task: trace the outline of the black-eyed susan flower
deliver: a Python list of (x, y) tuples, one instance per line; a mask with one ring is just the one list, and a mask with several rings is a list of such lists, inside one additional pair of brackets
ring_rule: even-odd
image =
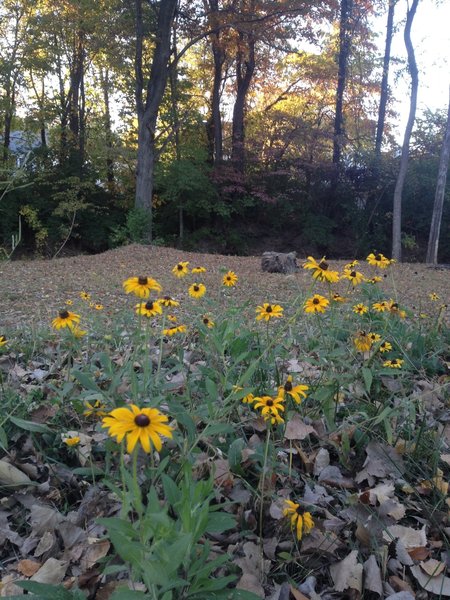
[(175, 326), (163, 329), (163, 335), (166, 335), (170, 337), (179, 333), (185, 333), (187, 329), (188, 328), (184, 325), (177, 325), (179, 326)]
[(255, 320), (264, 320), (267, 322), (273, 318), (282, 318), (284, 309), (281, 306), (277, 304), (263, 303), (263, 305), (256, 308), (257, 315)]
[(234, 272), (230, 270), (223, 276), (222, 281), (223, 285), (227, 287), (234, 287), (238, 281), (238, 277), (237, 276)]
[(374, 254), (375, 253), (370, 253), (367, 257), (366, 259), (369, 264), (378, 268), (384, 269), (388, 267), (391, 263), (391, 261), (384, 256), (384, 255), (380, 253)]
[(391, 299), (387, 304), (388, 309), (391, 313), (396, 315), (401, 318), (405, 318), (406, 316), (406, 311), (400, 308), (399, 304), (395, 301)]
[(73, 305), (73, 300), (69, 299), (68, 298), (65, 302), (66, 305), (69, 306)]
[(188, 291), (189, 295), (194, 298), (201, 298), (206, 292), (206, 287), (204, 284), (200, 283), (194, 283), (189, 287)]
[(353, 269), (346, 269), (343, 274), (342, 277), (350, 281), (354, 287), (358, 285), (364, 281), (364, 275), (360, 272)]
[(382, 353), (388, 352), (392, 350), (392, 346), (390, 342), (387, 341), (383, 341), (380, 346), (378, 350)]
[(377, 343), (380, 341), (381, 341), (381, 335), (375, 332), (369, 332), (368, 335), (372, 342), (372, 344)]
[(357, 303), (359, 304), (354, 305), (352, 309), (354, 313), (361, 315), (366, 314), (368, 311), (369, 310), (367, 306), (362, 303)]
[(380, 312), (385, 312), (389, 310), (388, 302), (383, 300), (384, 301), (377, 302), (372, 304), (372, 307), (375, 311)]
[(344, 270), (351, 270), (355, 268), (359, 263), (359, 261), (358, 260), (354, 260), (348, 263), (344, 266)]
[(295, 530), (297, 539), (301, 540), (303, 536), (309, 533), (314, 526), (313, 518), (309, 512), (302, 512), (300, 505), (292, 501), (286, 499), (283, 511), (283, 516), (291, 518), (290, 519), (291, 530)]
[(434, 292), (430, 292), (432, 293), (429, 293), (429, 299), (434, 302), (438, 301), (440, 298), (438, 294)]
[(207, 315), (205, 315), (202, 317), (202, 321), (203, 325), (210, 329), (214, 327), (215, 325), (214, 321)]
[(133, 293), (140, 298), (148, 298), (152, 290), (160, 292), (162, 288), (160, 284), (154, 279), (149, 277), (139, 276), (141, 277), (133, 277), (129, 278), (123, 282), (123, 286), (126, 294)]
[(81, 291), (80, 294), (79, 293), (81, 299), (85, 301), (89, 301), (91, 299), (91, 295), (87, 292), (85, 291)]
[(72, 327), (80, 321), (80, 317), (79, 315), (67, 310), (61, 310), (56, 318), (52, 322), (52, 327), (58, 330), (62, 328), (68, 327)]
[(79, 339), (83, 337), (87, 334), (87, 331), (82, 329), (77, 325), (73, 325), (69, 327), (72, 334), (75, 338)]
[(294, 385), (292, 381), (293, 379), (291, 375), (289, 375), (284, 385), (278, 388), (278, 396), (284, 399), (284, 395), (287, 394), (292, 397), (297, 404), (301, 403), (302, 399), (306, 398), (307, 394), (306, 393), (310, 386), (300, 384)]
[(131, 454), (139, 441), (145, 453), (150, 453), (153, 445), (158, 452), (162, 447), (162, 437), (173, 438), (172, 428), (168, 423), (168, 417), (155, 408), (141, 408), (131, 403), (130, 405), (112, 410), (108, 415), (104, 417), (102, 427), (109, 429), (108, 433), (111, 437), (115, 437), (119, 444), (126, 436), (127, 448), (127, 452)]
[(177, 317), (175, 315), (170, 314), (166, 316), (168, 317), (167, 318), (170, 322), (175, 323), (177, 322)]
[(261, 409), (261, 413), (264, 418), (267, 416), (274, 417), (280, 416), (279, 413), (285, 411), (284, 405), (284, 401), (282, 397), (278, 397), (274, 398), (270, 396), (262, 396), (260, 397), (255, 397), (253, 401), (254, 401), (253, 409)]
[(397, 369), (401, 368), (405, 360), (397, 358), (392, 358), (394, 359), (386, 360), (383, 364), (383, 366), (388, 368)]
[(189, 265), (189, 261), (185, 261), (183, 262), (179, 262), (174, 268), (173, 266), (172, 272), (176, 277), (181, 278), (185, 277), (189, 272), (188, 265)]
[(202, 273), (206, 272), (206, 269), (207, 268), (199, 266), (201, 267), (195, 267), (191, 269), (191, 272), (194, 274)]
[(367, 279), (366, 278), (366, 283), (373, 284), (374, 284), (378, 283), (382, 281), (382, 277), (378, 276), (374, 276), (374, 277)]
[(304, 269), (312, 270), (313, 278), (319, 281), (325, 281), (330, 283), (334, 283), (339, 281), (339, 273), (336, 271), (330, 270), (328, 262), (326, 261), (324, 256), (318, 263), (312, 256), (309, 256), (306, 263), (303, 266)]
[(95, 304), (94, 306), (95, 310), (96, 310), (100, 311), (104, 309), (104, 306), (103, 305), (99, 303), (100, 304)]
[(150, 300), (145, 303), (136, 304), (136, 313), (150, 318), (158, 315), (162, 314), (162, 307), (158, 301), (150, 301)]
[(98, 399), (93, 402), (85, 401), (85, 405), (86, 409), (82, 412), (85, 417), (102, 417), (108, 414), (105, 410), (106, 406)]
[(167, 295), (163, 297), (158, 299), (158, 301), (162, 306), (167, 307), (175, 307), (179, 306), (179, 302), (174, 299), (171, 297)]
[(5, 336), (3, 335), (1, 335), (0, 338), (0, 347), (1, 347), (7, 344), (7, 340)]
[(315, 294), (314, 296), (306, 300), (304, 304), (304, 309), (305, 313), (324, 313), (329, 305), (329, 300), (323, 296), (319, 294)]
[(346, 302), (347, 299), (340, 294), (336, 292), (337, 293), (333, 293), (332, 298), (333, 301), (342, 303)]
[(81, 438), (78, 436), (70, 436), (68, 437), (62, 436), (62, 440), (68, 447), (72, 447), (76, 446), (80, 444)]
[(373, 343), (368, 333), (362, 330), (358, 331), (353, 339), (353, 342), (356, 349), (361, 352), (368, 352), (371, 348)]

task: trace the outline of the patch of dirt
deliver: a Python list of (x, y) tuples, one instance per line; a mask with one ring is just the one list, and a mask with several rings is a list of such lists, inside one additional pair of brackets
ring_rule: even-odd
[[(122, 282), (130, 276), (150, 276), (158, 280), (163, 286), (163, 292), (183, 300), (187, 295), (187, 280), (174, 277), (170, 270), (181, 260), (190, 261), (190, 267), (204, 266), (208, 271), (196, 277), (207, 286), (208, 293), (217, 294), (221, 286), (221, 274), (229, 270), (234, 270), (240, 279), (235, 292), (239, 302), (250, 301), (253, 306), (265, 301), (287, 305), (299, 295), (303, 296), (311, 292), (311, 273), (300, 268), (296, 274), (288, 275), (261, 273), (260, 257), (229, 256), (186, 252), (172, 248), (138, 245), (134, 244), (95, 255), (83, 255), (50, 260), (22, 260), (0, 263), (0, 332), (21, 327), (26, 323), (36, 326), (46, 326), (68, 299), (76, 299), (82, 290), (89, 292), (94, 302), (102, 303), (107, 311), (112, 313), (130, 304), (129, 298), (123, 293)], [(425, 265), (402, 263), (378, 273), (384, 276), (382, 282), (378, 284), (387, 298), (395, 298), (398, 302), (419, 312), (426, 312), (430, 309), (429, 292), (436, 292), (440, 297), (440, 303), (447, 303), (450, 299), (450, 273), (445, 267), (431, 268)], [(358, 268), (368, 277), (372, 277), (376, 270), (362, 261)], [(345, 294), (348, 282), (341, 282), (335, 289)], [(341, 270), (346, 261), (331, 261), (332, 265)], [(301, 266), (306, 257), (300, 256), (297, 262)], [(315, 291), (320, 291), (321, 284), (317, 284)], [(191, 274), (189, 284), (195, 280)]]

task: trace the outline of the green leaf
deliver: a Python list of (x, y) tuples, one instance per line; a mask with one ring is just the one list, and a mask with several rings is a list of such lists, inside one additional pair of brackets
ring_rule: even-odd
[(369, 394), (372, 385), (373, 379), (373, 374), (371, 369), (367, 367), (362, 367), (362, 369), (361, 369), (364, 382), (366, 390)]
[(119, 588), (114, 591), (109, 600), (142, 600), (149, 597), (149, 595), (141, 591), (136, 591), (123, 587), (124, 588)]
[(71, 373), (79, 382), (85, 389), (88, 389), (99, 393), (103, 396), (104, 395), (102, 391), (92, 378), (89, 375), (82, 371), (76, 370), (72, 370)]
[(242, 451), (246, 444), (244, 438), (236, 438), (230, 446), (228, 452), (228, 459), (230, 470), (235, 473), (239, 474), (243, 474), (243, 470), (241, 466), (242, 455)]
[(5, 450), (7, 450), (8, 446), (8, 439), (5, 431), (3, 427), (1, 425), (0, 428), (0, 447)]
[(236, 527), (236, 521), (235, 517), (227, 513), (221, 512), (215, 512), (209, 514), (206, 530), (207, 533), (221, 533), (225, 531)]
[(180, 499), (180, 491), (178, 487), (174, 481), (167, 475), (163, 473), (161, 477), (163, 485), (165, 497), (169, 502), (173, 507)]
[(216, 401), (218, 397), (217, 384), (210, 379), (208, 377), (205, 381), (206, 390), (213, 401)]
[(51, 429), (47, 426), (43, 424), (31, 422), (14, 416), (10, 416), (9, 418), (11, 422), (21, 429), (32, 432), (41, 433), (53, 433)]

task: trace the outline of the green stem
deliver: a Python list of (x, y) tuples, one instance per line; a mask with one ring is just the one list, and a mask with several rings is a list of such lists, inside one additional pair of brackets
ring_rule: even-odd
[(260, 547), (261, 569), (261, 575), (264, 571), (263, 540), (263, 525), (264, 507), (265, 485), (265, 479), (267, 464), (270, 438), (271, 426), (269, 421), (267, 425), (267, 430), (264, 453), (264, 457), (262, 473), (261, 486), (260, 502), (259, 523), (259, 535)]

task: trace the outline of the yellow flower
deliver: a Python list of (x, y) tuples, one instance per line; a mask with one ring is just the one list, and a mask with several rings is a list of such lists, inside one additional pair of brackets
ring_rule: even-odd
[(67, 327), (71, 327), (80, 321), (80, 317), (79, 315), (67, 310), (61, 310), (56, 318), (52, 322), (52, 327), (58, 330), (59, 329)]
[(5, 336), (3, 335), (1, 335), (0, 338), (0, 347), (1, 347), (7, 344), (7, 340)]
[(309, 256), (306, 263), (303, 266), (304, 269), (308, 269), (313, 271), (313, 278), (319, 281), (326, 281), (330, 283), (334, 283), (339, 281), (339, 273), (336, 271), (329, 270), (329, 265), (324, 256), (319, 263), (311, 256)]
[(86, 335), (87, 333), (87, 331), (86, 330), (82, 330), (78, 325), (71, 325), (73, 326), (69, 326), (71, 332), (75, 338), (79, 339)]
[(177, 277), (180, 278), (184, 277), (189, 273), (189, 269), (188, 268), (189, 263), (190, 262), (186, 261), (184, 262), (180, 262), (172, 269), (172, 273)]
[(91, 299), (91, 295), (85, 291), (81, 291), (80, 294), (81, 299), (85, 301), (89, 301)]
[(206, 272), (206, 268), (202, 267), (195, 267), (193, 268), (192, 268), (191, 272), (195, 274), (196, 273), (202, 273)]
[(276, 304), (263, 303), (263, 305), (256, 308), (257, 315), (255, 320), (263, 320), (268, 321), (273, 318), (281, 318), (283, 315), (283, 309), (280, 305)]
[(364, 280), (364, 276), (362, 273), (355, 270), (345, 269), (342, 277), (351, 281), (353, 286), (355, 286), (363, 282)]
[(342, 302), (340, 303), (346, 302), (347, 299), (339, 294), (340, 293), (334, 293), (332, 296), (332, 300), (335, 302)]
[(298, 540), (301, 540), (303, 536), (309, 533), (314, 526), (314, 522), (310, 513), (306, 512), (302, 513), (300, 509), (300, 505), (289, 500), (285, 500), (285, 506), (283, 510), (283, 516), (290, 518), (291, 529), (296, 531), (296, 536)]
[(173, 298), (169, 296), (165, 296), (157, 300), (162, 305), (166, 307), (175, 307), (179, 306), (179, 302), (173, 299)]
[(174, 315), (169, 314), (168, 316), (167, 314), (167, 318), (170, 322), (175, 323), (177, 322), (177, 317)]
[(205, 314), (202, 318), (202, 321), (203, 325), (210, 329), (214, 327), (215, 325), (214, 321), (213, 321), (206, 315)]
[(104, 309), (104, 306), (101, 304), (95, 304), (94, 307), (96, 310), (100, 310), (99, 311)]
[(172, 427), (168, 425), (168, 417), (154, 408), (140, 408), (133, 404), (112, 410), (103, 420), (102, 428), (109, 428), (108, 434), (112, 437), (115, 437), (119, 444), (126, 436), (127, 446), (127, 452), (131, 454), (139, 441), (145, 453), (150, 453), (153, 445), (158, 452), (162, 449), (161, 437), (173, 438)]
[(237, 276), (234, 272), (230, 270), (223, 277), (222, 282), (224, 286), (231, 287), (235, 286), (238, 280)]
[(292, 383), (292, 377), (290, 374), (287, 378), (286, 383), (278, 388), (278, 397), (284, 398), (285, 393), (291, 396), (297, 404), (300, 404), (302, 400), (307, 396), (306, 392), (309, 388), (309, 386), (299, 384), (294, 386)]
[(162, 309), (158, 301), (153, 301), (153, 302), (149, 300), (145, 303), (136, 304), (136, 313), (143, 315), (147, 317), (153, 317), (159, 314), (162, 314)]
[(381, 344), (379, 349), (381, 353), (387, 352), (391, 350), (392, 350), (392, 346), (389, 342), (385, 341), (384, 340)]
[(242, 402), (248, 404), (252, 404), (255, 400), (256, 399), (253, 393), (249, 393), (242, 398)]
[(73, 305), (73, 300), (69, 299), (65, 301), (65, 303), (68, 307), (69, 306)]
[(63, 441), (67, 446), (72, 447), (73, 447), (79, 444), (80, 442), (80, 437), (78, 436), (75, 436), (71, 437), (63, 437)]
[(82, 412), (85, 417), (101, 417), (107, 415), (107, 412), (103, 409), (105, 409), (105, 405), (100, 400), (96, 400), (96, 401), (92, 403), (88, 401), (85, 402), (86, 409)]
[(126, 294), (133, 293), (137, 296), (141, 298), (148, 298), (151, 290), (155, 291), (160, 292), (162, 288), (160, 284), (155, 280), (151, 278), (142, 276), (140, 277), (131, 277), (123, 282), (123, 286)]
[(434, 302), (439, 300), (440, 298), (438, 294), (434, 292), (433, 292), (429, 294), (429, 299)]
[(391, 299), (387, 304), (387, 307), (389, 311), (393, 314), (395, 314), (401, 318), (405, 318), (406, 316), (406, 311), (402, 310), (399, 306), (397, 302), (396, 302)]
[(361, 303), (358, 304), (353, 306), (353, 312), (361, 315), (367, 313), (369, 309), (368, 308), (367, 306)]
[(181, 325), (177, 326), (174, 326), (169, 328), (163, 329), (163, 335), (172, 336), (178, 333), (185, 333), (187, 329), (185, 325)]
[(381, 336), (377, 333), (373, 332), (369, 332), (368, 335), (372, 342), (372, 344), (379, 342), (381, 340)]
[(329, 300), (323, 296), (319, 295), (320, 294), (315, 294), (314, 296), (306, 300), (304, 304), (304, 311), (307, 313), (324, 313), (329, 304)]
[(254, 404), (253, 408), (257, 409), (261, 408), (261, 413), (263, 417), (276, 417), (280, 416), (279, 412), (285, 410), (283, 403), (284, 401), (282, 397), (273, 398), (270, 396), (264, 396), (260, 397), (255, 397), (253, 400)]
[(363, 352), (368, 352), (371, 348), (373, 343), (369, 335), (364, 331), (358, 331), (356, 335), (353, 340), (355, 346), (358, 351)]
[(397, 369), (401, 368), (405, 360), (401, 359), (394, 358), (390, 360), (386, 360), (383, 364), (384, 367), (393, 368)]
[(389, 310), (388, 303), (387, 301), (381, 301), (373, 304), (372, 307), (375, 311), (380, 312), (384, 312)]
[(383, 269), (387, 268), (391, 263), (391, 261), (384, 256), (384, 255), (380, 253), (374, 254), (375, 253), (370, 253), (367, 257), (366, 259), (369, 264), (377, 267)]
[(359, 263), (359, 261), (358, 260), (354, 260), (349, 263), (348, 263), (344, 266), (344, 270), (351, 270), (355, 268)]
[(204, 295), (206, 291), (206, 287), (204, 284), (200, 283), (193, 283), (189, 288), (188, 292), (191, 297), (196, 298), (200, 298)]
[(382, 277), (378, 276), (375, 276), (371, 278), (366, 280), (367, 283), (371, 284), (375, 284), (382, 281)]

